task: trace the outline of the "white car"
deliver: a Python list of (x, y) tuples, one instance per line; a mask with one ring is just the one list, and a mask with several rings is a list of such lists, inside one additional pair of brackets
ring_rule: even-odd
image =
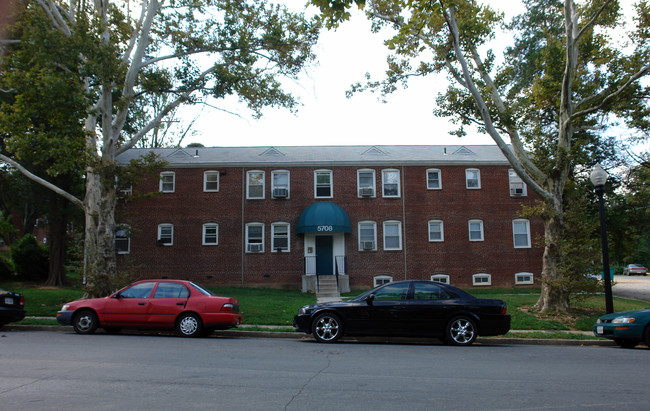
[(646, 275), (648, 270), (647, 269), (647, 268), (641, 265), (637, 264), (630, 264), (626, 266), (625, 266), (623, 270), (623, 275)]

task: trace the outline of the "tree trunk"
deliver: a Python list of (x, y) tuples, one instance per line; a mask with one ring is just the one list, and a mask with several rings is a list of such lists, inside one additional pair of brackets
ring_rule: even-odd
[(564, 229), (562, 218), (562, 211), (561, 200), (559, 200), (548, 215), (544, 216), (545, 244), (543, 257), (541, 293), (539, 299), (535, 305), (535, 309), (541, 312), (567, 312), (570, 307), (569, 301), (570, 294), (559, 268), (562, 256), (560, 250), (560, 241), (562, 237)]
[(114, 175), (103, 168), (100, 172), (106, 173), (106, 176), (90, 171), (86, 173), (86, 190), (85, 203), (86, 211), (85, 218), (86, 222), (85, 233), (85, 255), (86, 297), (99, 297), (109, 295), (113, 288), (113, 281), (116, 271), (116, 259), (114, 241), (116, 194)]
[(49, 256), (49, 274), (45, 285), (52, 286), (64, 285), (67, 283), (65, 267), (66, 241), (66, 228), (67, 224), (66, 213), (68, 202), (57, 194), (52, 192), (50, 195), (50, 209), (48, 214), (49, 224), (48, 236)]

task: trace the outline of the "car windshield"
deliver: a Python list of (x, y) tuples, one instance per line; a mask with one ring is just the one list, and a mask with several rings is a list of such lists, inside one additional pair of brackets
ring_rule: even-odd
[(216, 296), (216, 294), (211, 291), (204, 288), (200, 286), (195, 283), (191, 282), (190, 284), (197, 290), (203, 294), (205, 295)]

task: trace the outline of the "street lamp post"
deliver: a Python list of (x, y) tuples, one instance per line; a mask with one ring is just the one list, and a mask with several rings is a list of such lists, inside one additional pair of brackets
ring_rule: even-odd
[(590, 178), (594, 186), (595, 192), (599, 200), (600, 223), (601, 229), (602, 256), (603, 268), (603, 274), (605, 291), (606, 309), (606, 313), (613, 313), (613, 308), (612, 287), (609, 267), (608, 248), (605, 211), (603, 195), (604, 195), (605, 185), (608, 175), (606, 171), (598, 164), (594, 166), (594, 167), (590, 175)]

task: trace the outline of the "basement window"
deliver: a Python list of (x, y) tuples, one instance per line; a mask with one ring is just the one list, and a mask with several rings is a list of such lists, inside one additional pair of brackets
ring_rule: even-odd
[(375, 276), (373, 279), (373, 286), (376, 287), (393, 281), (393, 277), (391, 276), (385, 275), (381, 275), (379, 276)]
[(515, 284), (534, 284), (533, 273), (525, 272), (515, 273)]
[(472, 277), (473, 281), (472, 281), (474, 286), (487, 286), (491, 285), (491, 275), (489, 274), (484, 273), (480, 273), (478, 274), (474, 274)]

